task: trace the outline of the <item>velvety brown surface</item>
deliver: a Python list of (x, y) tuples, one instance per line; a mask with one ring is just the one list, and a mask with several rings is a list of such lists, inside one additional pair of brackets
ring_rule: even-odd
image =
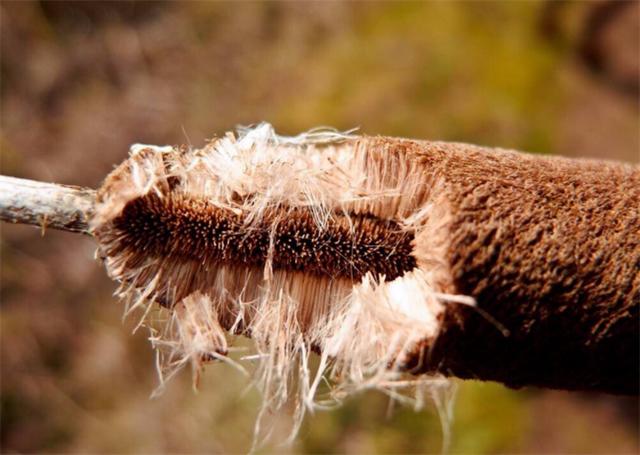
[(499, 381), (514, 387), (526, 385), (566, 389), (586, 389), (637, 395), (639, 382), (640, 230), (640, 170), (635, 166), (606, 162), (539, 157), (507, 151), (454, 144), (376, 139), (371, 146), (389, 146), (400, 153), (411, 153), (425, 164), (426, 178), (439, 180), (444, 184), (434, 191), (443, 192), (452, 216), (448, 238), (448, 259), (454, 292), (474, 296), (479, 309), (451, 303), (444, 316), (442, 331), (430, 353), (428, 368), (459, 377)]

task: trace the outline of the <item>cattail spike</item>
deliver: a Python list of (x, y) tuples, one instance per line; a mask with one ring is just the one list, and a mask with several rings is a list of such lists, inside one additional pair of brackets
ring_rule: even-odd
[[(637, 394), (639, 381), (640, 231), (640, 168), (626, 164), (534, 156), (508, 150), (480, 148), (472, 145), (360, 136), (321, 128), (291, 138), (277, 136), (267, 123), (210, 141), (203, 149), (133, 145), (129, 158), (113, 171), (97, 191), (0, 178), (0, 218), (93, 234), (109, 275), (120, 283), (119, 293), (129, 309), (140, 308), (157, 352), (162, 382), (190, 362), (196, 382), (204, 362), (220, 359), (238, 368), (227, 333), (249, 335), (255, 352), (242, 358), (255, 365), (254, 379), (265, 399), (261, 417), (295, 399), (297, 429), (305, 410), (322, 409), (362, 389), (379, 388), (398, 400), (412, 399), (420, 407), (427, 388), (435, 398), (442, 385), (441, 374), (497, 381), (516, 387), (524, 385)], [(319, 368), (310, 372), (309, 354), (320, 354)], [(331, 385), (319, 398), (321, 380)], [(438, 400), (441, 415), (447, 417), (446, 404)], [(270, 430), (259, 421), (255, 429)]]

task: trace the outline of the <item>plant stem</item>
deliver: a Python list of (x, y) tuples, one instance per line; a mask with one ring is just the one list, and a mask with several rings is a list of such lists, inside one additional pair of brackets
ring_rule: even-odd
[(88, 222), (93, 209), (96, 193), (93, 189), (34, 181), (5, 176), (0, 176), (0, 219), (4, 221), (39, 226), (43, 229), (50, 228), (88, 234), (89, 226)]

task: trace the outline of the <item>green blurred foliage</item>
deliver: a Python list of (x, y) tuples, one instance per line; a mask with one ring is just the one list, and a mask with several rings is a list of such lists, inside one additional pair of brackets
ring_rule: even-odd
[[(321, 95), (310, 99), (293, 95), (285, 110), (276, 117), (281, 123), (303, 129), (313, 125), (317, 117), (332, 118), (341, 126), (360, 124), (364, 130), (387, 135), (432, 137), (453, 140), (500, 144), (532, 150), (544, 151), (549, 149), (553, 109), (539, 94), (543, 90), (546, 96), (553, 97), (554, 53), (535, 36), (536, 5), (528, 3), (471, 4), (465, 9), (454, 3), (412, 3), (386, 4), (383, 8), (366, 12), (354, 29), (319, 48), (304, 67), (311, 74), (321, 74), (318, 78), (304, 78), (301, 89), (305, 93), (316, 93), (321, 86)], [(326, 75), (326, 68), (337, 68)]]

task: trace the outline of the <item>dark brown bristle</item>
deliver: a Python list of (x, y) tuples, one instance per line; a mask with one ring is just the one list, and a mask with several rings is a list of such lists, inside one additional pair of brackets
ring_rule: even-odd
[(204, 265), (219, 263), (248, 266), (263, 266), (269, 255), (270, 243), (273, 238), (272, 265), (274, 269), (297, 271), (336, 278), (340, 277), (359, 280), (368, 272), (393, 280), (416, 267), (416, 261), (412, 253), (413, 234), (402, 230), (396, 222), (362, 214), (334, 215), (323, 229), (314, 221), (310, 210), (301, 208), (272, 210), (266, 212), (258, 224), (246, 225), (242, 217), (227, 209), (220, 208), (205, 200), (173, 193), (162, 198), (153, 193), (130, 201), (113, 223), (120, 240), (115, 248), (127, 248), (149, 256), (197, 261)]

